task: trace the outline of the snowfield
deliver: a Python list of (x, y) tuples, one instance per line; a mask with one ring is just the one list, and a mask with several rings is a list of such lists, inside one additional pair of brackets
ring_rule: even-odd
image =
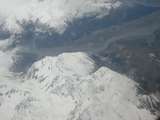
[(93, 60), (86, 54), (81, 52), (75, 53), (64, 53), (59, 55), (55, 57), (46, 57), (34, 63), (28, 71), (27, 75), (21, 80), (14, 80), (11, 78), (4, 78), (0, 82), (0, 119), (5, 120), (154, 120), (156, 117), (148, 110), (144, 108), (140, 107), (142, 103), (140, 102), (141, 95), (137, 94), (138, 84), (132, 80), (111, 70), (111, 69), (105, 67), (97, 68)]

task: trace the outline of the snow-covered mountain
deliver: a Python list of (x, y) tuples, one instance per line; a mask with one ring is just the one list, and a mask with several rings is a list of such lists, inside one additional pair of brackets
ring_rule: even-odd
[(160, 15), (159, 8), (160, 2), (153, 0), (100, 0), (22, 0), (0, 0), (0, 120), (157, 120), (157, 115), (159, 118), (160, 106), (160, 77), (159, 73), (160, 69), (160, 23)]
[(138, 94), (138, 84), (132, 80), (124, 76), (117, 73), (106, 67), (97, 68), (97, 67), (93, 60), (85, 53), (78, 52), (76, 53), (64, 53), (59, 55), (55, 57), (46, 57), (34, 63), (23, 80), (12, 80), (12, 78), (4, 78), (0, 82), (0, 119), (5, 120), (107, 120), (154, 120), (157, 118), (152, 113), (143, 106), (142, 96)]

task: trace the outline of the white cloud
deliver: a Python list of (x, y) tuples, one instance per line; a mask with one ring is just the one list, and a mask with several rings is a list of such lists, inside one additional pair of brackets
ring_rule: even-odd
[(16, 21), (29, 20), (34, 20), (32, 21), (39, 19), (39, 21), (52, 27), (54, 27), (58, 29), (63, 29), (66, 25), (66, 21), (72, 21), (74, 18), (91, 15), (95, 15), (99, 16), (108, 14), (110, 10), (119, 7), (122, 3), (118, 1), (120, 0), (40, 0), (0, 0), (0, 17), (3, 18), (4, 22), (6, 22), (8, 28), (12, 30), (16, 30), (20, 27), (16, 25)]

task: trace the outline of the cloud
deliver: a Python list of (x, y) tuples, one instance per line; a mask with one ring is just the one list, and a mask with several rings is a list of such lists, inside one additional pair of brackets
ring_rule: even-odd
[(52, 27), (54, 27), (58, 30), (64, 30), (67, 25), (67, 21), (71, 22), (73, 19), (85, 16), (88, 16), (93, 15), (98, 17), (103, 16), (109, 14), (110, 10), (119, 7), (122, 3), (118, 1), (120, 0), (11, 0), (0, 0), (0, 21), (5, 23), (8, 29), (15, 31), (21, 30), (18, 24), (17, 25), (17, 21), (21, 21), (26, 20), (26, 21), (30, 20), (34, 21), (39, 20), (41, 23), (46, 24)]

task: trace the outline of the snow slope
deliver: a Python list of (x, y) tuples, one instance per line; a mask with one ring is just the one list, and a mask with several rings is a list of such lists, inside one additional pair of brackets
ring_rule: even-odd
[(7, 79), (0, 82), (0, 113), (1, 119), (6, 120), (107, 120), (154, 120), (155, 116), (150, 113), (147, 109), (140, 107), (141, 103), (140, 100), (141, 96), (137, 92), (138, 84), (124, 76), (109, 69), (105, 67), (97, 68), (92, 59), (85, 53), (78, 52), (76, 53), (64, 53), (59, 55), (55, 57), (46, 57), (39, 61), (35, 62), (29, 70), (26, 77), (22, 81), (16, 80), (11, 80)]

